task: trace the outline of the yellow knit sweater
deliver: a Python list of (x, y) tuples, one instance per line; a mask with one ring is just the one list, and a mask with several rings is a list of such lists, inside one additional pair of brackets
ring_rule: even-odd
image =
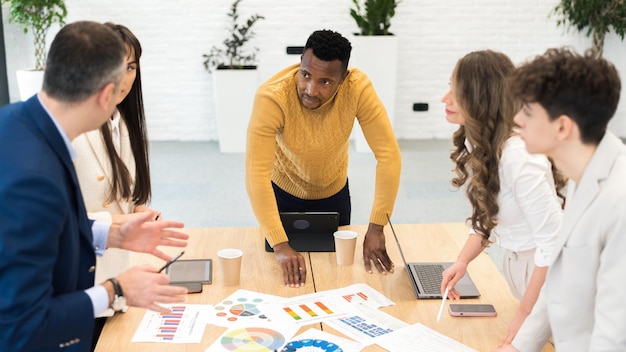
[(311, 200), (327, 198), (339, 192), (347, 183), (349, 139), (356, 117), (377, 160), (374, 202), (369, 221), (381, 225), (387, 224), (386, 214), (391, 214), (399, 185), (401, 162), (400, 151), (385, 109), (375, 92), (371, 82), (364, 73), (352, 67), (334, 97), (317, 109), (311, 111), (300, 104), (296, 88), (299, 64), (294, 64), (281, 71), (264, 83), (257, 91), (247, 133), (246, 170), (246, 186), (252, 207), (261, 228), (261, 233), (272, 246), (288, 240), (280, 220), (271, 181), (287, 192), (299, 198)]

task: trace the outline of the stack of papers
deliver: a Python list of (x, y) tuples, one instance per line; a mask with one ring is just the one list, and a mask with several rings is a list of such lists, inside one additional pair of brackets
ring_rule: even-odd
[[(237, 350), (290, 352), (299, 350), (356, 352), (371, 344), (376, 344), (390, 351), (443, 351), (462, 352), (475, 351), (460, 343), (421, 324), (410, 325), (378, 309), (395, 303), (366, 284), (356, 284), (347, 287), (288, 298), (240, 289), (213, 305), (173, 305), (165, 306), (172, 310), (171, 314), (164, 315), (147, 310), (132, 340), (134, 342), (200, 343), (207, 324), (228, 328), (206, 351), (232, 351)], [(311, 328), (294, 338), (295, 333), (304, 325), (322, 322), (344, 334), (355, 341)]]

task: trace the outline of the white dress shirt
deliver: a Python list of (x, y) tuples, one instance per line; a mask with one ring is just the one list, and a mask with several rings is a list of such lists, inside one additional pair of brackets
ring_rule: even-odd
[(500, 190), (497, 198), (499, 209), (497, 226), (493, 229), (490, 240), (495, 242), (502, 248), (517, 252), (537, 248), (534, 260), (537, 266), (544, 267), (549, 265), (553, 242), (560, 228), (562, 219), (562, 212), (559, 200), (556, 194), (550, 161), (543, 155), (532, 155), (527, 152), (525, 144), (517, 134), (505, 141), (499, 166)]

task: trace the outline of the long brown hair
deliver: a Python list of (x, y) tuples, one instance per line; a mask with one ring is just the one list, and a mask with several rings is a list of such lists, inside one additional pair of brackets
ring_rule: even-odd
[[(482, 242), (484, 246), (488, 246), (491, 232), (497, 225), (497, 217), (499, 210), (497, 198), (500, 191), (499, 166), (504, 144), (514, 133), (513, 117), (521, 107), (521, 103), (511, 98), (507, 91), (507, 78), (515, 68), (511, 60), (504, 54), (489, 50), (471, 52), (459, 60), (454, 71), (455, 99), (466, 121), (453, 135), (454, 148), (449, 156), (456, 164), (455, 172), (457, 176), (450, 181), (456, 187), (461, 187), (469, 180), (466, 193), (472, 207), (472, 216), (467, 219), (475, 230), (483, 237)], [(560, 192), (565, 185), (565, 180), (552, 163), (552, 170), (557, 194), (565, 203), (565, 198)], [(466, 139), (473, 147), (470, 153), (465, 144)]]
[[(135, 180), (131, 179), (128, 169), (117, 153), (112, 141), (111, 132), (108, 124), (104, 124), (100, 129), (107, 151), (113, 174), (112, 185), (107, 196), (107, 201), (113, 201), (117, 199), (132, 199), (134, 204), (145, 204), (149, 202), (151, 197), (151, 185), (149, 163), (147, 131), (146, 126), (143, 104), (141, 82), (140, 57), (142, 53), (141, 45), (133, 33), (126, 26), (110, 23), (104, 24), (120, 35), (127, 47), (134, 51), (137, 65), (136, 76), (130, 91), (123, 101), (116, 106), (128, 129), (131, 148), (135, 162)], [(134, 182), (134, 188), (130, 189)]]
[[(520, 106), (505, 96), (506, 76), (516, 68), (511, 60), (504, 54), (488, 50), (469, 53), (458, 61), (454, 73), (455, 97), (458, 105), (465, 118), (465, 125), (461, 125), (453, 136), (454, 148), (449, 156), (456, 164), (455, 172), (457, 176), (452, 179), (452, 184), (456, 187), (461, 187), (469, 180), (466, 193), (472, 207), (472, 216), (468, 218), (473, 228), (483, 236), (483, 244), (487, 245), (492, 230), (496, 227), (499, 209), (497, 198), (500, 191), (500, 183), (498, 169), (504, 143), (513, 133), (513, 117)], [(471, 153), (465, 145), (466, 139), (473, 147)]]

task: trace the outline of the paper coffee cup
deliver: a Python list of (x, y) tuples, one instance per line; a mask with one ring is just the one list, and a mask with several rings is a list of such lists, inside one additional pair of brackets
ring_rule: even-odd
[(241, 264), (243, 251), (233, 248), (221, 249), (217, 254), (219, 259), (221, 271), (222, 279), (222, 283), (226, 286), (234, 286), (239, 284), (240, 278)]
[(353, 265), (356, 243), (358, 234), (354, 231), (348, 230), (339, 230), (334, 233), (337, 263), (339, 265)]

